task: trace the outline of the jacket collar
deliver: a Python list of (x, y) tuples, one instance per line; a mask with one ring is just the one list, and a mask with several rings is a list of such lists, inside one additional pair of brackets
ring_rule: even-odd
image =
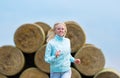
[(55, 35), (55, 39), (59, 41), (62, 41), (64, 37), (57, 35)]

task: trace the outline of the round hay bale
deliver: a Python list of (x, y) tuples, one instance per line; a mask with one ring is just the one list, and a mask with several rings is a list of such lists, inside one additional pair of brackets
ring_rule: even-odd
[(45, 73), (34, 67), (31, 67), (23, 71), (21, 75), (20, 74), (20, 78), (49, 78), (49, 76)]
[(73, 57), (78, 58), (81, 60), (81, 64), (74, 64), (75, 66), (83, 75), (88, 76), (93, 76), (94, 75), (99, 71), (104, 68), (105, 63), (105, 59), (103, 54), (101, 50), (101, 49), (98, 48), (92, 45), (85, 45), (79, 50), (78, 51), (75, 55), (75, 56)]
[(8, 77), (2, 74), (0, 74), (0, 78), (6, 78)]
[[(47, 34), (50, 29), (51, 29), (50, 25), (47, 24), (43, 22), (35, 22), (35, 24), (36, 24), (43, 28), (45, 35), (45, 41), (47, 38)], [(46, 44), (46, 41), (43, 43)]]
[(116, 70), (112, 68), (104, 68), (104, 69), (98, 72), (94, 77), (95, 78), (120, 78), (120, 72), (119, 72)]
[(44, 45), (36, 52), (34, 61), (36, 66), (41, 70), (47, 73), (50, 73), (50, 65), (49, 64), (45, 62), (44, 58), (45, 54), (45, 51), (46, 45)]
[(42, 27), (45, 33), (46, 36), (47, 34), (47, 33), (51, 28), (49, 25), (43, 22), (36, 22), (34, 23)]
[(23, 53), (21, 52), (22, 51), (17, 48), (12, 46), (6, 46), (8, 45), (0, 47), (0, 73), (1, 73), (8, 76), (12, 76), (16, 74), (22, 70), (24, 66), (25, 61)]
[(87, 43), (83, 45), (86, 46), (91, 46), (95, 47), (95, 45), (93, 44)]
[(79, 24), (73, 21), (66, 21), (65, 23), (67, 28), (67, 32), (66, 37), (68, 37), (70, 39), (71, 43), (72, 53), (75, 52), (77, 52), (84, 44), (86, 40), (86, 36), (83, 30)]
[(71, 67), (72, 73), (72, 74), (71, 78), (82, 78), (80, 74), (75, 68)]
[(20, 26), (16, 31), (14, 35), (14, 40), (16, 47), (17, 47), (23, 51), (23, 52), (27, 53), (31, 53), (35, 52), (39, 47), (40, 49), (41, 44), (42, 46), (45, 40), (45, 34), (42, 28), (39, 26), (35, 24), (24, 24)]

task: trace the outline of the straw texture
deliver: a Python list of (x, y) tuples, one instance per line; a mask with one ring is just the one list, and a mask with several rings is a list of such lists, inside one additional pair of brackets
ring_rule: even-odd
[(35, 22), (35, 24), (36, 24), (43, 28), (43, 29), (45, 33), (46, 36), (47, 34), (47, 32), (51, 29), (50, 25), (46, 24), (48, 23), (42, 22)]
[(65, 23), (67, 28), (67, 32), (66, 37), (68, 37), (70, 39), (71, 43), (72, 53), (76, 52), (84, 45), (86, 40), (86, 36), (83, 30), (79, 24), (73, 21), (66, 21)]
[(71, 67), (72, 73), (72, 77), (70, 78), (82, 78), (81, 75), (75, 68)]
[(4, 74), (5, 75), (10, 76), (14, 75), (18, 73), (22, 70), (23, 67), (25, 62), (23, 54), (18, 48), (11, 46), (4, 46), (0, 47), (0, 73)]
[(23, 71), (21, 75), (20, 74), (20, 78), (49, 78), (49, 76), (45, 73), (41, 71), (34, 67), (30, 67), (32, 68), (29, 68)]
[(8, 77), (2, 74), (0, 74), (0, 78), (6, 78)]
[(92, 45), (87, 45), (83, 46), (75, 55), (75, 58), (80, 58), (81, 60), (81, 64), (75, 64), (75, 67), (83, 74), (87, 76), (93, 76), (94, 75), (99, 71), (104, 68), (105, 63), (105, 59), (102, 51), (100, 51), (102, 50)]
[(43, 29), (39, 26), (35, 24), (24, 24), (20, 26), (16, 31), (14, 35), (14, 40), (16, 47), (17, 47), (23, 51), (23, 52), (27, 53), (31, 53), (35, 52), (39, 47), (40, 49), (41, 44), (42, 46), (45, 40), (45, 34)]
[(34, 61), (36, 66), (41, 70), (47, 73), (50, 73), (50, 65), (49, 64), (45, 62), (44, 58), (45, 54), (45, 51), (46, 45), (44, 45), (36, 52), (35, 56), (35, 60)]
[(114, 69), (112, 68), (104, 68), (104, 69), (98, 72), (94, 77), (95, 78), (120, 78), (120, 73)]

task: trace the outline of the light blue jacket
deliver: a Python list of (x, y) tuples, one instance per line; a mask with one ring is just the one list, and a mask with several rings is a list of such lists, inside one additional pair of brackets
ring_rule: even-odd
[[(45, 61), (50, 64), (50, 71), (53, 72), (64, 72), (69, 70), (70, 68), (71, 62), (74, 62), (75, 59), (71, 56), (71, 51), (70, 40), (67, 38), (58, 36), (57, 34), (55, 37), (48, 42), (46, 46), (45, 57)], [(60, 52), (60, 56), (58, 57), (55, 56), (56, 51), (60, 51), (58, 50), (62, 51)]]

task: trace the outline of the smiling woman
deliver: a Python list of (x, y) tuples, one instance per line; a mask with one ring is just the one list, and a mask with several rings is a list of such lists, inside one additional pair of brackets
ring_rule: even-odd
[[(0, 27), (0, 46), (7, 45), (9, 44), (16, 45), (14, 42), (13, 37), (14, 39), (14, 33), (18, 27), (22, 24), (27, 23), (34, 23), (34, 24), (38, 21), (43, 21), (47, 23), (52, 27), (55, 22), (61, 21), (74, 20), (80, 24), (81, 27), (85, 29), (85, 36), (77, 36), (83, 33), (77, 33), (79, 30), (79, 28), (75, 28), (76, 27), (75, 24), (70, 25), (72, 24), (67, 25), (68, 27), (68, 31), (71, 30), (71, 32), (68, 32), (66, 36), (67, 37), (70, 39), (72, 48), (72, 53), (74, 53), (80, 48), (84, 45), (85, 38), (87, 43), (92, 43), (97, 46), (101, 48), (104, 53), (106, 58), (106, 62), (105, 67), (111, 67), (117, 69), (119, 72), (120, 70), (120, 62), (115, 61), (119, 59), (120, 59), (120, 52), (119, 54), (120, 48), (120, 8), (119, 10), (120, 4), (120, 0), (0, 0)], [(18, 43), (19, 47), (22, 45), (22, 48), (27, 49), (25, 53), (35, 53), (36, 49), (37, 50), (36, 46), (40, 46), (36, 43), (40, 41), (33, 41), (34, 38), (35, 38), (32, 31), (32, 33), (31, 35), (27, 33), (24, 35), (22, 35), (22, 38), (17, 41), (22, 43)], [(34, 50), (28, 51), (28, 47), (30, 50), (31, 47), (31, 50), (34, 46)], [(74, 29), (78, 30), (76, 31), (74, 31)], [(29, 41), (24, 41), (27, 39)], [(28, 42), (33, 42), (34, 43), (30, 43)]]
[(49, 32), (49, 33), (46, 46), (44, 59), (46, 63), (49, 63), (50, 65), (50, 78), (71, 78), (71, 63), (81, 64), (80, 63), (80, 59), (78, 59), (74, 58), (71, 54), (71, 49), (70, 40), (67, 38), (65, 36), (67, 32), (66, 24), (64, 23), (55, 23), (53, 29), (50, 29), (53, 31)]

